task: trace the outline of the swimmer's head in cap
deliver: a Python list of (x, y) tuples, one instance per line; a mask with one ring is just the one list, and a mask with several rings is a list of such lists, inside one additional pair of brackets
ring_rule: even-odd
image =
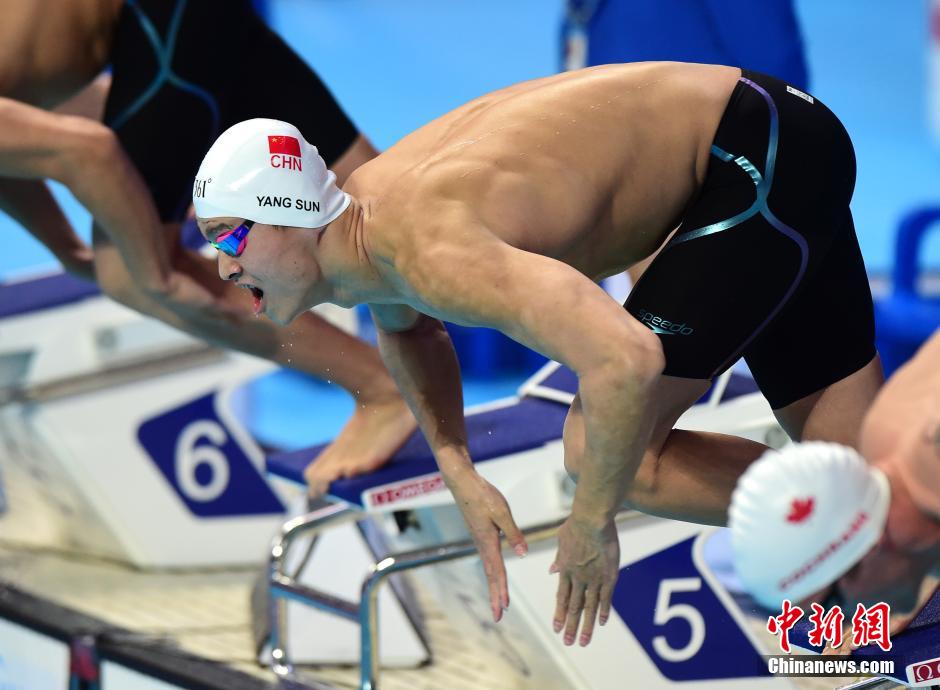
[(221, 134), (206, 154), (196, 176), (193, 189), (193, 205), (199, 218), (230, 217), (241, 218), (264, 224), (294, 227), (316, 228), (325, 226), (337, 218), (349, 206), (349, 196), (337, 187), (334, 173), (328, 170), (316, 147), (307, 142), (295, 126), (278, 120), (257, 118), (240, 122)]
[(834, 443), (809, 442), (790, 445), (780, 451), (769, 450), (742, 475), (732, 496), (729, 518), (736, 571), (751, 594), (766, 607), (779, 611), (783, 600), (800, 601), (826, 588), (853, 567), (879, 540), (885, 524), (890, 497), (889, 481), (880, 471), (870, 466), (854, 449)]

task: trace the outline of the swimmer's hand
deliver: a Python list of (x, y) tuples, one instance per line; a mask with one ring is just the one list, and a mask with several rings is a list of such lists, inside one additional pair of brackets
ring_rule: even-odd
[(508, 542), (519, 557), (525, 556), (528, 549), (524, 536), (514, 521), (508, 503), (498, 490), (474, 471), (470, 470), (455, 481), (448, 479), (447, 483), (461, 511), (470, 533), (481, 557), (489, 587), (491, 609), (494, 621), (498, 622), (509, 605), (508, 582), (500, 544), (500, 532), (506, 536)]
[(235, 317), (244, 317), (249, 313), (246, 306), (238, 306), (227, 303), (190, 275), (175, 270), (167, 279), (167, 289), (156, 298), (170, 309), (185, 318), (195, 316), (220, 318), (224, 320), (231, 320)]
[(560, 575), (556, 599), (553, 627), (556, 633), (564, 627), (564, 644), (573, 645), (583, 615), (579, 645), (584, 646), (590, 643), (598, 613), (601, 626), (605, 624), (609, 618), (612, 596), (619, 572), (620, 549), (616, 523), (612, 520), (599, 531), (570, 517), (562, 525), (558, 533), (559, 546), (556, 558), (549, 571)]

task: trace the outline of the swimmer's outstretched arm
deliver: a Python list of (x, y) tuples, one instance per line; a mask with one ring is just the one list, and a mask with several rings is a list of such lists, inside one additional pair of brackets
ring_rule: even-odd
[(379, 348), (384, 361), (415, 416), (431, 447), (443, 478), (460, 508), (471, 535), (482, 557), (488, 581), (492, 614), (497, 622), (509, 603), (506, 574), (501, 555), (499, 536), (501, 531), (519, 555), (524, 555), (527, 549), (523, 535), (514, 522), (508, 504), (499, 492), (476, 473), (468, 453), (459, 365), (451, 340), (442, 323), (406, 305), (369, 305), (377, 327)]
[[(149, 295), (164, 300), (178, 300), (202, 307), (215, 302), (210, 294), (193, 281), (172, 271), (159, 220), (150, 193), (112, 131), (103, 125), (88, 118), (53, 113), (6, 98), (0, 98), (0, 176), (25, 180), (53, 179), (68, 187), (117, 246), (134, 277)], [(25, 209), (22, 205), (11, 209), (18, 218), (32, 225), (31, 230), (55, 252), (69, 251), (77, 238), (69, 238), (55, 218), (40, 219), (36, 212)]]
[[(396, 266), (416, 297), (414, 305), (436, 316), (466, 324), (498, 328), (516, 340), (571, 367), (579, 376), (586, 431), (586, 448), (572, 514), (561, 530), (555, 568), (561, 574), (558, 599), (576, 628), (584, 610), (586, 631), (591, 630), (597, 610), (606, 618), (620, 561), (613, 522), (648, 443), (649, 429), (644, 422), (647, 392), (662, 370), (663, 355), (657, 338), (629, 315), (597, 285), (571, 267), (552, 259), (515, 249), (483, 230), (476, 233), (447, 233), (412, 244), (411, 256), (396, 259)], [(461, 485), (476, 482), (466, 449), (456, 364), (434, 329), (417, 319), (409, 331), (402, 328), (392, 344), (386, 334), (379, 340), (386, 362), (411, 404), (465, 515), (472, 509), (460, 496), (473, 494)], [(492, 592), (505, 592), (505, 573), (498, 548), (480, 549)], [(445, 358), (454, 363), (441, 367)]]

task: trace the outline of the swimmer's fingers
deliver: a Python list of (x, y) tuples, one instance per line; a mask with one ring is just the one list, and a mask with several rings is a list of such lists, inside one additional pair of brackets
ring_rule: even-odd
[(599, 613), (599, 623), (602, 627), (606, 624), (609, 619), (612, 603), (613, 592), (616, 581), (612, 583), (605, 583), (600, 590)]
[(595, 621), (599, 612), (603, 624), (608, 619), (613, 591), (619, 572), (619, 545), (616, 525), (612, 520), (599, 531), (592, 528), (586, 528), (571, 516), (558, 530), (558, 552), (548, 572), (560, 574), (553, 624), (555, 631), (559, 631), (563, 620), (565, 629), (564, 642), (568, 646), (574, 643), (580, 624), (581, 628), (580, 644), (584, 646), (590, 643), (594, 632)]
[(556, 596), (556, 604), (553, 619), (553, 629), (555, 633), (560, 632), (565, 623), (572, 591), (572, 583), (570, 578), (564, 575), (560, 575)]
[(492, 613), (495, 621), (500, 621), (503, 612), (509, 605), (508, 582), (501, 549), (500, 532), (506, 535), (509, 542), (519, 555), (524, 555), (526, 548), (524, 537), (513, 519), (507, 502), (500, 492), (480, 476), (473, 473), (468, 479), (452, 489), (470, 533), (480, 553), (489, 587)]
[(580, 646), (585, 646), (589, 644), (592, 638), (600, 602), (602, 595), (600, 586), (586, 591), (582, 625), (579, 641)]
[(569, 646), (573, 644), (586, 602), (587, 592), (583, 583), (573, 580), (571, 588), (571, 594), (568, 600), (568, 606), (566, 612), (566, 620), (564, 638), (564, 644)]
[(502, 617), (503, 611), (509, 606), (508, 585), (506, 572), (501, 550), (498, 532), (494, 529), (490, 533), (475, 539), (480, 553), (489, 590), (491, 610), (494, 621), (498, 622)]

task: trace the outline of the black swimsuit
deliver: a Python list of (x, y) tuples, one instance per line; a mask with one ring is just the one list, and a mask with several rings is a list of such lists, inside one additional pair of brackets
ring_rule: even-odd
[(710, 380), (743, 356), (772, 407), (778, 409), (856, 372), (875, 356), (873, 310), (869, 284), (856, 237), (850, 206), (856, 171), (853, 145), (838, 118), (818, 100), (774, 78), (743, 70), (718, 127), (704, 185), (676, 233), (637, 284), (625, 304), (628, 311), (659, 335), (666, 355), (666, 375)]
[(111, 58), (112, 84), (105, 111), (105, 122), (113, 128), (153, 194), (162, 221), (181, 221), (189, 205), (193, 179), (202, 157), (220, 133), (237, 122), (260, 116), (294, 123), (309, 140), (316, 141), (320, 154), (329, 166), (353, 143), (358, 132), (316, 74), (257, 15), (248, 0), (126, 0), (117, 26)]

